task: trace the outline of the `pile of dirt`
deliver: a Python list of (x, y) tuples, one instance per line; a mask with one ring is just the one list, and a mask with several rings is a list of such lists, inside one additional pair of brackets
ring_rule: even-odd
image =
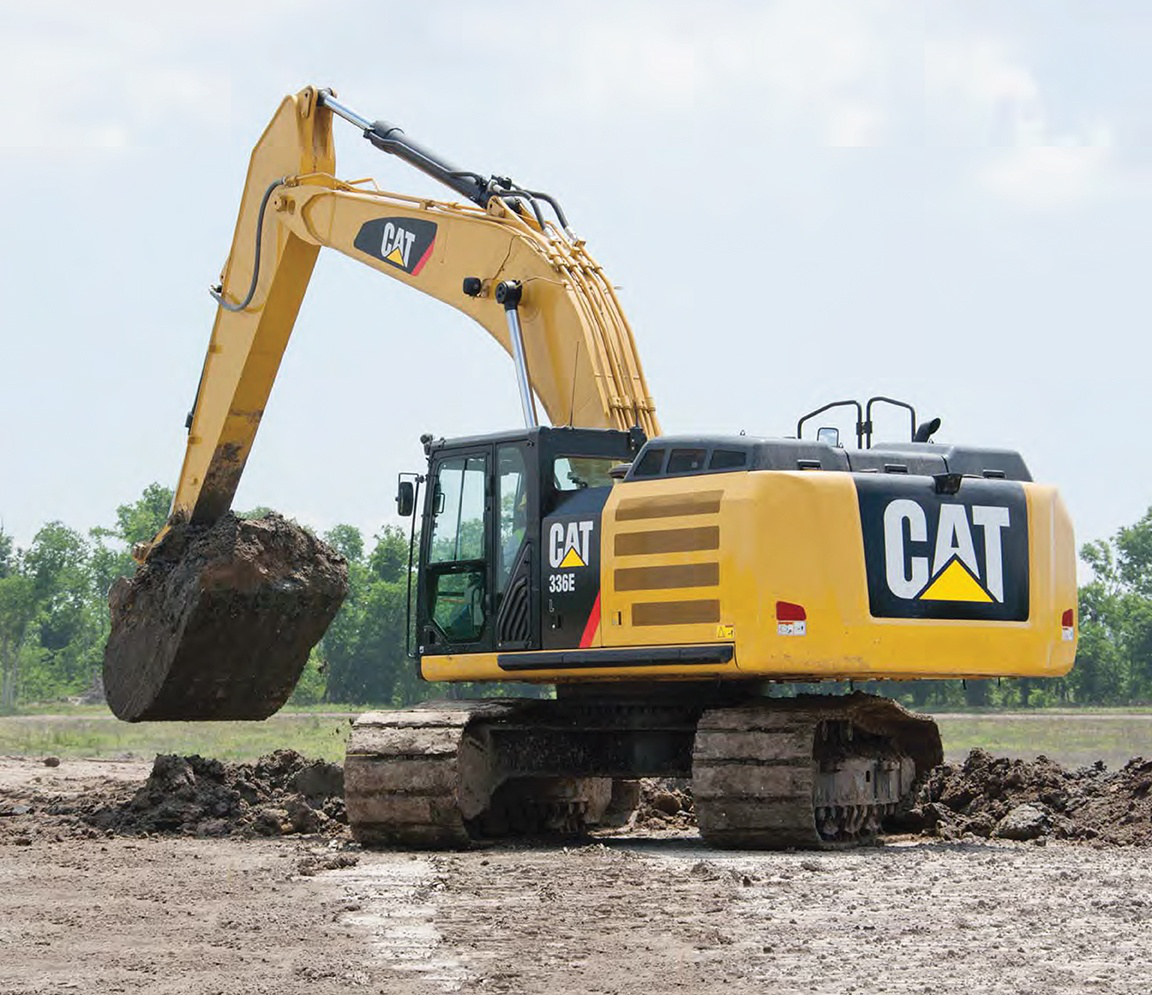
[(86, 825), (119, 835), (166, 833), (200, 836), (276, 836), (296, 833), (307, 834), (344, 835), (347, 821), (343, 798), (343, 771), (339, 765), (307, 759), (294, 751), (282, 749), (251, 764), (230, 764), (197, 756), (158, 755), (148, 780), (126, 801), (98, 804), (79, 814)]
[(628, 823), (629, 827), (650, 830), (694, 828), (696, 824), (690, 780), (674, 778), (652, 778), (641, 780), (639, 800), (636, 810)]
[(1147, 846), (1152, 845), (1152, 761), (1137, 756), (1118, 771), (1108, 771), (1102, 762), (1072, 771), (1043, 756), (1031, 761), (995, 757), (983, 750), (975, 749), (962, 764), (944, 764), (934, 769), (923, 783), (911, 810), (890, 821), (888, 828), (951, 839), (970, 834), (978, 837), (1024, 840), (1050, 839)]
[(104, 657), (103, 682), (109, 706), (118, 717), (128, 721), (159, 720), (264, 719), (273, 713), (289, 698), (311, 651), (337, 612), (349, 588), (345, 558), (303, 528), (277, 514), (242, 520), (229, 513), (209, 526), (197, 526), (177, 518), (132, 579), (120, 578), (110, 592), (111, 630)]
[[(977, 748), (961, 764), (943, 764), (933, 769), (921, 785), (910, 809), (885, 821), (884, 831), (891, 834), (913, 833), (943, 839), (958, 839), (966, 835), (1007, 840), (1061, 840), (1117, 845), (1152, 846), (1152, 761), (1137, 756), (1119, 770), (1109, 771), (1103, 763), (1073, 770), (1043, 756), (1031, 761), (998, 757)], [(690, 782), (676, 779), (648, 779), (641, 782), (640, 804), (628, 827), (642, 830), (691, 829), (696, 826)]]

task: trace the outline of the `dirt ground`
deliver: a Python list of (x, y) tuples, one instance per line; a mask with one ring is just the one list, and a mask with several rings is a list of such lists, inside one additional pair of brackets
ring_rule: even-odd
[(707, 850), (690, 829), (647, 830), (579, 845), (490, 846), (463, 853), (435, 855), (361, 851), (339, 834), (236, 837), (126, 836), (78, 826), (69, 814), (113, 793), (129, 799), (147, 778), (152, 764), (64, 760), (57, 768), (23, 758), (0, 763), (0, 877), (0, 995), (127, 992), (203, 995), (489, 992), (564, 995), (697, 992), (770, 993), (960, 993), (979, 995), (1067, 992), (1146, 993), (1152, 986), (1152, 861), (1147, 848), (974, 839), (950, 842), (898, 837), (876, 848), (828, 853), (724, 853)]

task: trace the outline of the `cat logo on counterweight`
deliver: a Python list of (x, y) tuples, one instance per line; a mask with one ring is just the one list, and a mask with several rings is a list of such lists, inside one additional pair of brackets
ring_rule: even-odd
[[(914, 499), (900, 498), (889, 502), (884, 513), (885, 576), (889, 590), (897, 597), (904, 598), (981, 603), (1002, 602), (1004, 597), (1002, 530), (1011, 525), (1010, 509), (1002, 506), (940, 504), (931, 555), (916, 555), (910, 551), (916, 543), (927, 554), (928, 526), (926, 509)], [(975, 534), (983, 537), (984, 578), (976, 555)]]
[(966, 479), (957, 495), (937, 495), (931, 480), (898, 480), (888, 479), (857, 479), (871, 614), (878, 617), (1009, 620), (1025, 620), (1028, 616), (1028, 526), (1026, 501), (1020, 484)]

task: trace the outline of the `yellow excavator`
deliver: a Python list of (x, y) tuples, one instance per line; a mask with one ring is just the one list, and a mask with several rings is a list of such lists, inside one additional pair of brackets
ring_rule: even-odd
[[(503, 178), (457, 168), (384, 121), (363, 119), (326, 90), (308, 88), (284, 100), (252, 154), (232, 247), (216, 296), (219, 307), (188, 428), (187, 449), (168, 526), (138, 553), (138, 575), (114, 587), (104, 681), (113, 710), (124, 720), (262, 718), (281, 707), (346, 592), (345, 564), (323, 544), (276, 516), (244, 523), (228, 512), (318, 253), (327, 246), (461, 310), (512, 355), (525, 425), (512, 431), (457, 439), (424, 437), (424, 472), (402, 476), (396, 497), (401, 515), (418, 516), (413, 633), (420, 674), (437, 682), (528, 682), (555, 686), (555, 697), (445, 701), (359, 717), (349, 739), (345, 769), (347, 806), (353, 833), (363, 843), (455, 848), (477, 837), (612, 824), (635, 804), (637, 778), (690, 777), (701, 835), (718, 847), (840, 847), (872, 838), (943, 755), (936, 724), (884, 698), (862, 694), (781, 696), (787, 683), (1063, 675), (1073, 664), (1077, 637), (1075, 547), (1070, 520), (1054, 487), (1034, 482), (1017, 452), (931, 442), (939, 421), (918, 425), (914, 409), (887, 398), (847, 402), (856, 419), (856, 447), (843, 447), (834, 428), (805, 437), (805, 426), (833, 404), (800, 419), (795, 439), (718, 435), (662, 436), (632, 334), (612, 285), (552, 197)], [(332, 118), (349, 121), (371, 144), (446, 184), (465, 204), (410, 197), (335, 178)], [(910, 417), (906, 441), (873, 444), (873, 410), (898, 403)]]

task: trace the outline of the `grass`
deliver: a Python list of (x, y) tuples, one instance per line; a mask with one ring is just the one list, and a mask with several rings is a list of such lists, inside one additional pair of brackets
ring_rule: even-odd
[(124, 758), (151, 759), (156, 753), (199, 754), (227, 760), (251, 760), (280, 748), (292, 748), (308, 756), (336, 760), (342, 759), (352, 715), (283, 712), (263, 722), (161, 723), (125, 723), (117, 721), (106, 708), (94, 706), (73, 706), (53, 709), (51, 714), (30, 714), (14, 717), (0, 717), (0, 755)]
[[(292, 748), (306, 755), (341, 760), (352, 717), (365, 709), (354, 706), (313, 706), (306, 708), (287, 708), (265, 722), (181, 723), (121, 723), (105, 707), (52, 704), (29, 709), (20, 716), (0, 717), (0, 755), (125, 758), (150, 758), (157, 753), (200, 754), (228, 760), (251, 760), (279, 748)], [(1114, 769), (1136, 755), (1152, 757), (1152, 711), (1127, 709), (1095, 709), (1090, 711), (1040, 710), (1023, 713), (936, 714), (948, 760), (961, 760), (972, 748), (980, 747), (996, 754), (1031, 758), (1042, 753), (1068, 766), (1080, 766), (1101, 759)]]
[(1118, 767), (1134, 756), (1152, 757), (1152, 715), (1125, 710), (1101, 710), (1082, 713), (1063, 711), (1059, 712), (999, 713), (953, 715), (941, 714), (934, 716), (940, 728), (948, 761), (960, 760), (973, 748), (980, 747), (998, 755), (1030, 758), (1043, 754), (1067, 766), (1082, 766), (1102, 759), (1110, 768)]

